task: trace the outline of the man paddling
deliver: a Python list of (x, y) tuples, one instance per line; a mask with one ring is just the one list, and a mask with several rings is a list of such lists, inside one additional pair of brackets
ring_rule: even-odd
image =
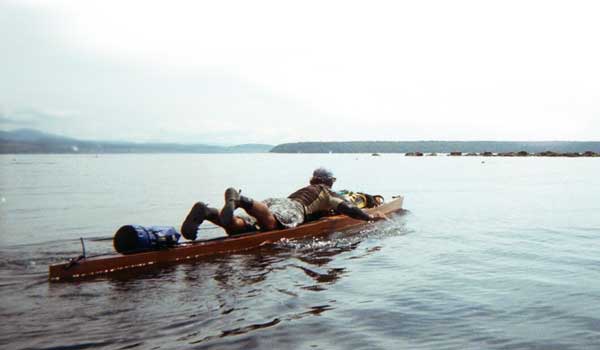
[[(231, 235), (257, 230), (268, 231), (276, 229), (295, 227), (312, 218), (317, 217), (332, 210), (356, 219), (367, 221), (375, 221), (387, 218), (381, 213), (370, 214), (347, 202), (330, 190), (336, 179), (330, 171), (324, 168), (320, 168), (315, 170), (308, 186), (302, 188), (285, 198), (270, 198), (261, 202), (242, 195), (234, 188), (228, 188), (225, 192), (225, 204), (220, 212), (215, 208), (211, 208), (201, 202), (195, 204), (184, 221), (181, 228), (184, 237), (192, 240), (196, 238), (198, 227), (204, 220), (208, 220), (223, 228)], [(238, 208), (241, 208), (252, 217), (233, 213)]]

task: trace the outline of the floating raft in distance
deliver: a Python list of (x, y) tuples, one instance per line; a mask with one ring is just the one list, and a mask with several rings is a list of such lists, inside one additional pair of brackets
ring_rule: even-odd
[[(85, 258), (75, 261), (51, 265), (49, 267), (49, 278), (51, 282), (75, 280), (110, 274), (115, 272), (134, 269), (159, 264), (165, 264), (189, 261), (212, 255), (232, 253), (247, 250), (284, 239), (295, 239), (326, 234), (342, 230), (361, 226), (367, 223), (342, 215), (337, 215), (319, 219), (294, 228), (255, 233), (248, 233), (235, 236), (183, 243), (172, 248), (128, 255), (115, 255)], [(403, 197), (399, 196), (393, 200), (378, 207), (365, 210), (371, 213), (379, 212), (387, 215), (402, 211)]]

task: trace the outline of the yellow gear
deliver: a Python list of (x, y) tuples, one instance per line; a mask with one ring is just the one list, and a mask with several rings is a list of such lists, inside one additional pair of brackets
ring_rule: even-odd
[(345, 200), (351, 203), (357, 207), (362, 209), (366, 207), (368, 202), (366, 196), (363, 194), (351, 192), (348, 193), (343, 196)]

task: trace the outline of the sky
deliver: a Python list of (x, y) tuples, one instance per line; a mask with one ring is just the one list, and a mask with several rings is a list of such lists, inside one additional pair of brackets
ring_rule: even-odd
[(600, 1), (459, 1), (281, 1), (66, 1), (0, 0), (0, 130), (31, 128), (81, 139), (224, 144), (367, 140), (567, 140), (600, 141)]

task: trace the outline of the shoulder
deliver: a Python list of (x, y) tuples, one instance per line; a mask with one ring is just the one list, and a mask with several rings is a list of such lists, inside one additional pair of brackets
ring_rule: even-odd
[(312, 185), (310, 186), (315, 186), (318, 190), (322, 192), (326, 192), (328, 194), (332, 195), (336, 194), (331, 190), (331, 188), (325, 185), (320, 184), (318, 185)]
[(340, 204), (337, 202), (344, 201), (343, 197), (338, 194), (331, 189), (331, 188), (327, 186), (323, 186), (322, 185), (321, 190), (323, 194), (324, 192), (329, 199), (337, 204)]

